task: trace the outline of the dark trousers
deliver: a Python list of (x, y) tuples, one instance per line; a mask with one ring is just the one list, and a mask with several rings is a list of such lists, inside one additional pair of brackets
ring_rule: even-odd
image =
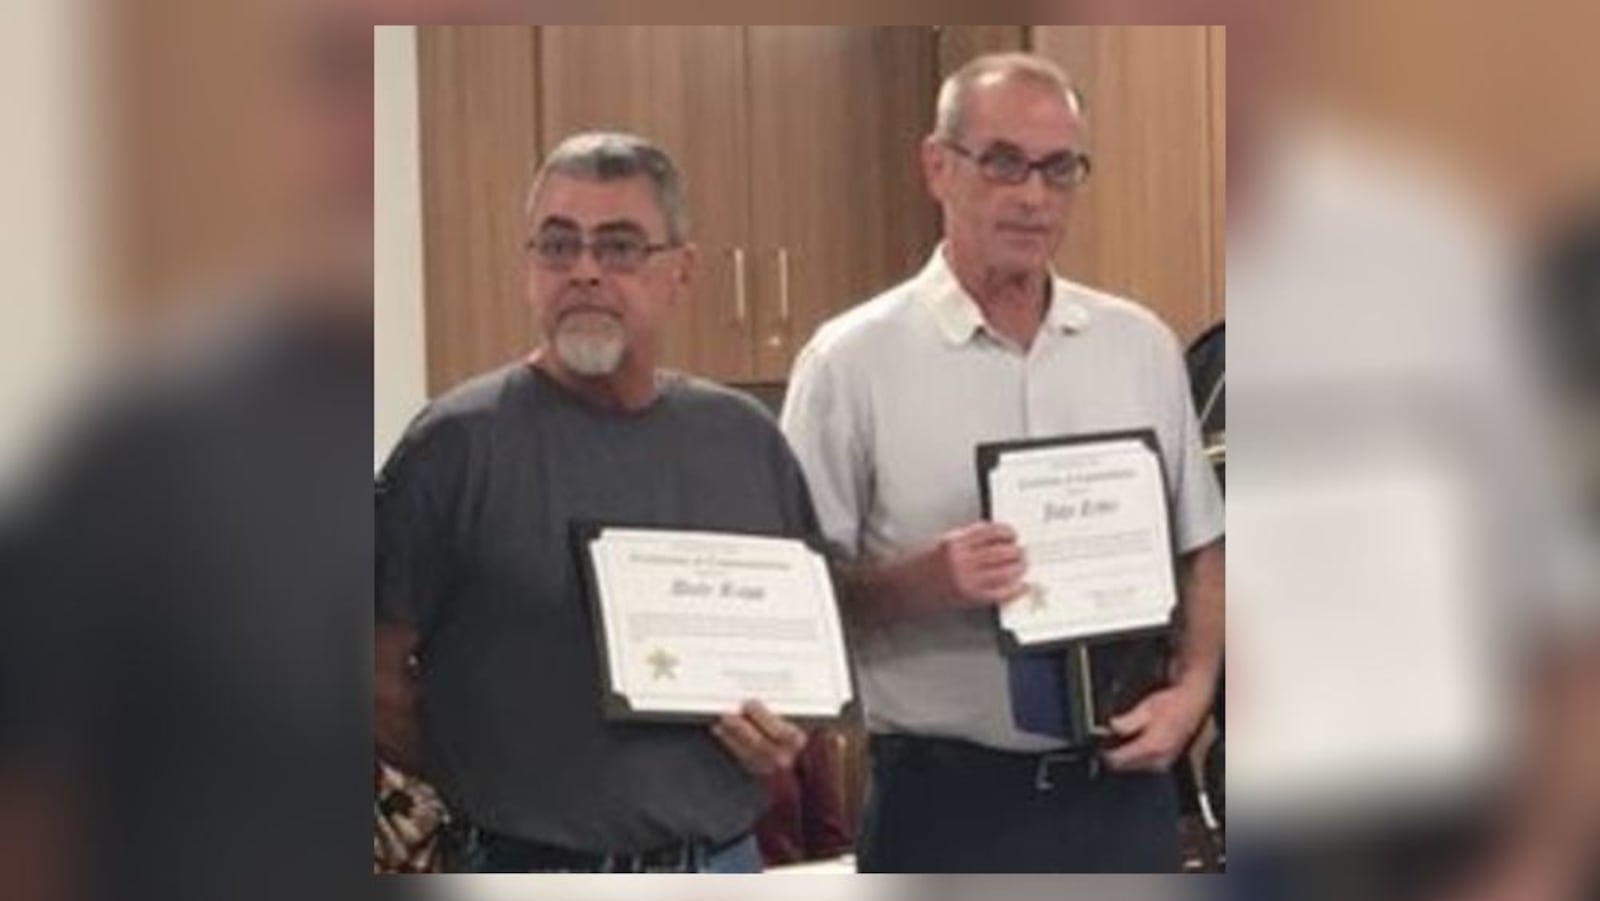
[(441, 845), (444, 871), (454, 873), (758, 873), (763, 868), (755, 837), (748, 832), (721, 844), (696, 841), (677, 843), (644, 853), (610, 853), (575, 851), (492, 832), (473, 825), (458, 817), (444, 828)]
[(875, 735), (871, 741), (871, 782), (857, 851), (859, 871), (886, 873), (1038, 873), (1042, 872), (1177, 873), (1181, 863), (1175, 786), (1169, 774), (1123, 774), (1102, 770), (1091, 756), (1004, 753), (961, 741)]

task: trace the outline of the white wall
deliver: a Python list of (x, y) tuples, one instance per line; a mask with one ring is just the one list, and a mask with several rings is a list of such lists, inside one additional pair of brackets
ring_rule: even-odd
[(375, 29), (375, 50), (374, 399), (374, 466), (376, 470), (426, 396), (426, 365), (424, 337), (421, 186), (419, 155), (416, 35), (414, 26), (383, 26)]
[(0, 216), (0, 496), (22, 482), (47, 445), (53, 431), (83, 386), (90, 382), (103, 338), (96, 311), (103, 259), (94, 217), (100, 213), (99, 171), (89, 151), (93, 110), (89, 83), (95, 74), (82, 0), (10, 4), (0, 13), (0, 116), (7, 124), (0, 184), (6, 212)]

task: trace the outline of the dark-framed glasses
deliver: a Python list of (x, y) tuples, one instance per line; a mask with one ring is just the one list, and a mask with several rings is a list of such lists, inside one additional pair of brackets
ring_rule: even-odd
[(564, 231), (542, 232), (529, 239), (526, 246), (545, 268), (555, 271), (565, 271), (576, 265), (586, 250), (591, 254), (600, 268), (611, 273), (633, 273), (644, 265), (653, 254), (680, 246), (677, 242), (651, 243), (643, 235), (627, 232), (599, 234), (587, 242), (578, 232)]
[(1035, 160), (1030, 159), (1018, 149), (1004, 144), (992, 146), (979, 154), (953, 141), (943, 141), (944, 146), (975, 163), (981, 175), (993, 184), (1019, 185), (1025, 182), (1033, 171), (1038, 170), (1047, 186), (1060, 190), (1071, 189), (1083, 183), (1089, 176), (1091, 167), (1089, 155), (1073, 150), (1063, 150)]

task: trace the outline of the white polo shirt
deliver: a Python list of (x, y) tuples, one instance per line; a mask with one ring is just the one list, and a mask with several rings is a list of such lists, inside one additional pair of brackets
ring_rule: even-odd
[[(1158, 436), (1170, 489), (1179, 551), (1189, 552), (1215, 540), (1223, 532), (1223, 508), (1215, 478), (1202, 453), (1180, 346), (1160, 319), (1134, 303), (1053, 276), (1051, 299), (1042, 328), (1028, 351), (991, 329), (947, 265), (940, 246), (919, 274), (822, 325), (797, 358), (782, 415), (782, 426), (805, 472), (824, 534), (847, 558), (883, 559), (927, 548), (943, 533), (982, 518), (974, 447), (982, 442), (1150, 427)], [(868, 727), (873, 732), (960, 738), (1003, 749), (1035, 751), (1061, 743), (1017, 730), (1012, 723), (1006, 664), (998, 647), (992, 611), (941, 612), (853, 630), (852, 640)]]

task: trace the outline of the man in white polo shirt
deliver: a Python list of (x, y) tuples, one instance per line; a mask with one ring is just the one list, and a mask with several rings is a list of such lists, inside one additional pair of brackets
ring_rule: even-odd
[[(944, 216), (945, 240), (918, 275), (825, 324), (799, 355), (783, 414), (783, 426), (805, 470), (825, 534), (846, 559), (845, 604), (851, 616), (873, 759), (870, 793), (858, 848), (860, 869), (869, 872), (1004, 872), (1165, 871), (1178, 867), (1177, 807), (1168, 771), (1211, 705), (1223, 651), (1222, 508), (1219, 491), (1201, 450), (1179, 346), (1171, 332), (1142, 307), (1057, 277), (1049, 268), (1077, 187), (1088, 174), (1084, 120), (1075, 94), (1060, 69), (1034, 56), (1011, 54), (977, 58), (949, 77), (939, 95), (936, 128), (920, 148), (925, 175)], [(1019, 595), (1027, 561), (1009, 528), (982, 520), (973, 448), (981, 442), (1136, 428), (1153, 428), (1162, 449), (1181, 561), (1179, 622), (1171, 681), (1113, 722), (1121, 742), (1103, 755), (1066, 752), (1060, 659), (1049, 654), (1007, 659), (998, 646), (992, 608)]]

